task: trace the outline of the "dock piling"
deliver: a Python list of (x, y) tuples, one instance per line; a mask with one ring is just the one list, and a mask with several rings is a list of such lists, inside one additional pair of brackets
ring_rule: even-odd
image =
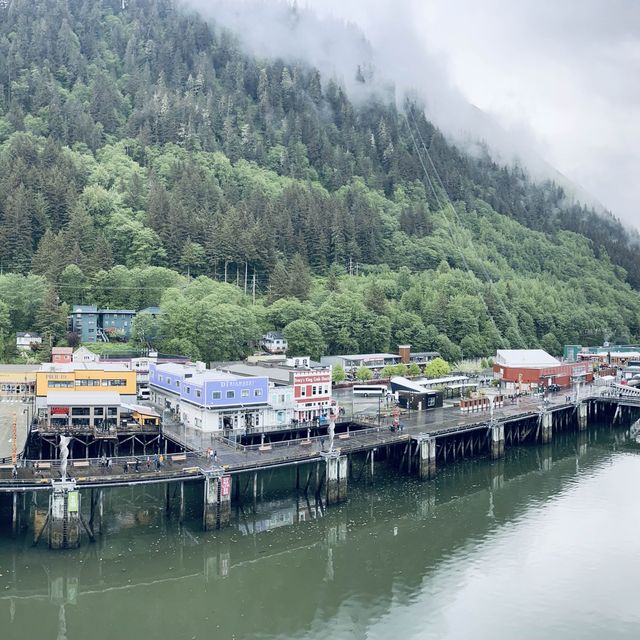
[(540, 415), (541, 429), (541, 439), (543, 444), (547, 444), (552, 442), (553, 436), (553, 416), (551, 412), (546, 411), (542, 411)]
[(222, 528), (228, 525), (230, 521), (231, 507), (231, 476), (225, 476), (220, 472), (205, 472), (204, 493), (203, 526), (205, 531)]
[(52, 488), (49, 505), (49, 545), (51, 549), (68, 549), (77, 548), (80, 543), (80, 494), (73, 480), (57, 480), (52, 482)]
[(504, 424), (494, 423), (490, 425), (491, 433), (491, 458), (495, 460), (504, 457), (505, 453), (505, 439)]
[(578, 431), (582, 431), (586, 430), (588, 422), (588, 405), (584, 403), (580, 403), (577, 407), (577, 413)]
[(348, 460), (346, 456), (342, 456), (339, 451), (329, 451), (321, 454), (325, 461), (326, 469), (325, 479), (326, 489), (326, 501), (327, 505), (335, 504), (342, 501), (346, 500), (347, 494), (348, 476)]
[(436, 439), (424, 434), (420, 434), (417, 438), (418, 448), (418, 462), (417, 469), (419, 479), (426, 480), (435, 476), (436, 470)]

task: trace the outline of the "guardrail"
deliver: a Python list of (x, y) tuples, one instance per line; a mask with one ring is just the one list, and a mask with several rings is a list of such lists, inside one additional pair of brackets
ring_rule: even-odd
[[(136, 459), (141, 467), (146, 466), (148, 461), (152, 467), (156, 460), (155, 454), (150, 455), (133, 455), (99, 458), (69, 458), (67, 461), (69, 474), (76, 468), (96, 467), (105, 468), (117, 466), (135, 465)], [(62, 462), (58, 459), (24, 459), (18, 463), (18, 469), (28, 469), (33, 471), (44, 470), (59, 470)], [(206, 456), (206, 452), (198, 451), (188, 451), (184, 452), (158, 455), (158, 459), (163, 464), (188, 461), (201, 462)]]

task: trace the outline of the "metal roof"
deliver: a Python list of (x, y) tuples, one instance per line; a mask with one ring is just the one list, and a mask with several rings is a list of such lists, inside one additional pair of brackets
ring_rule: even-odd
[(336, 356), (344, 359), (359, 360), (365, 360), (391, 358), (400, 358), (399, 354), (383, 353), (373, 353), (369, 354), (361, 354), (341, 355)]
[(160, 413), (153, 408), (145, 405), (131, 404), (123, 404), (122, 408), (130, 410), (138, 413), (142, 415), (154, 417), (160, 417)]
[(422, 378), (415, 380), (416, 383), (422, 385), (445, 384), (451, 384), (456, 383), (465, 382), (469, 380), (468, 376), (444, 376), (446, 377), (428, 379), (430, 378)]
[(556, 366), (562, 363), (542, 349), (516, 349), (508, 350), (497, 350), (495, 363), (499, 365), (517, 367), (531, 368)]
[(156, 372), (165, 375), (174, 375), (184, 378), (184, 383), (189, 384), (191, 383), (200, 385), (207, 381), (220, 380), (237, 380), (239, 376), (217, 369), (199, 369), (194, 365), (188, 365), (169, 362), (156, 365)]
[(290, 375), (292, 371), (301, 370), (305, 371), (305, 368), (283, 368), (276, 366), (267, 366), (239, 363), (222, 363), (218, 366), (224, 371), (227, 371), (238, 376), (246, 377), (251, 376), (267, 377), (273, 382), (286, 385), (290, 384)]
[(88, 371), (101, 371), (124, 372), (128, 372), (132, 370), (123, 364), (114, 363), (96, 362), (72, 362), (70, 363), (43, 363), (40, 368), (40, 371), (45, 372), (70, 372), (79, 370)]
[(121, 397), (119, 393), (111, 391), (52, 391), (47, 394), (46, 399), (47, 406), (91, 406), (95, 405), (104, 406), (116, 406), (121, 404)]
[(37, 364), (0, 364), (0, 373), (34, 373), (38, 371), (41, 365)]

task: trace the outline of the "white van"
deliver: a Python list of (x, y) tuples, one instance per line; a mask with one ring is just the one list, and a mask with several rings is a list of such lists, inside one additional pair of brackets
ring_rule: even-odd
[(150, 396), (150, 392), (148, 387), (141, 387), (140, 389), (139, 387), (137, 394), (137, 398), (140, 400), (149, 400)]

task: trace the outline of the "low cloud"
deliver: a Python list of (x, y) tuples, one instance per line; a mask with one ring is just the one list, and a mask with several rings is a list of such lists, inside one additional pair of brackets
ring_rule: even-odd
[(640, 5), (626, 0), (566, 0), (561, 3), (541, 3), (536, 0), (487, 0), (483, 3), (467, 0), (307, 0), (294, 10), (287, 0), (189, 0), (189, 5), (237, 32), (247, 47), (258, 55), (308, 61), (326, 74), (342, 80), (356, 100), (363, 87), (355, 81), (358, 64), (374, 68), (378, 88), (385, 90), (393, 83), (398, 101), (407, 90), (424, 98), (429, 118), (459, 142), (487, 141), (497, 159), (508, 163), (518, 158), (536, 177), (562, 178), (551, 166), (578, 186), (578, 198), (601, 202), (627, 223), (640, 227), (636, 204), (640, 196), (640, 158), (634, 151), (640, 146), (640, 86), (634, 81), (640, 70)]

